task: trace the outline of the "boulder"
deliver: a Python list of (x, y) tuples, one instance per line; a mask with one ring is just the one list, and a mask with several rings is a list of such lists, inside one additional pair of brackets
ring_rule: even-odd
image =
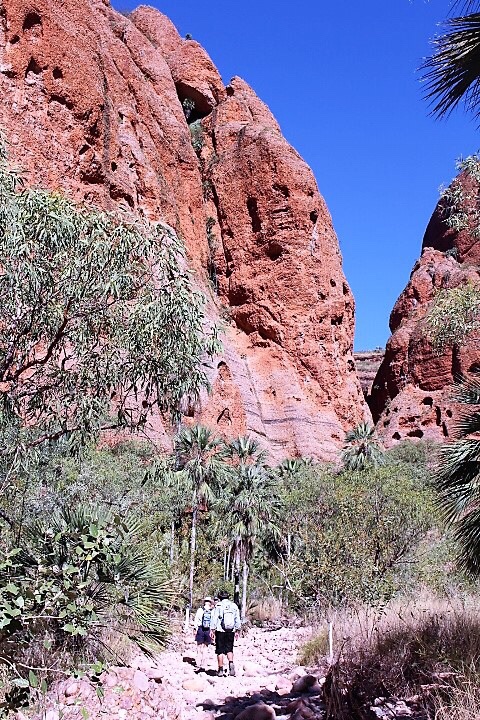
[(153, 680), (157, 683), (162, 683), (162, 681), (165, 675), (165, 671), (164, 669), (156, 668), (150, 668), (146, 671), (146, 675), (147, 675), (149, 679)]
[(243, 673), (245, 677), (261, 677), (267, 675), (266, 669), (260, 664), (256, 662), (250, 661), (243, 661)]
[(245, 708), (240, 714), (236, 716), (236, 720), (271, 720), (277, 717), (275, 712), (273, 708), (263, 703), (256, 703)]
[(185, 680), (182, 684), (183, 689), (192, 692), (201, 692), (205, 691), (208, 687), (207, 682), (202, 678), (198, 676), (194, 676), (196, 677), (190, 678)]
[(317, 693), (321, 691), (321, 686), (316, 676), (308, 674), (301, 677), (294, 682), (292, 686), (292, 693)]
[(144, 693), (149, 687), (149, 678), (144, 672), (140, 670), (136, 670), (133, 677), (133, 683), (134, 687)]
[(275, 687), (277, 690), (284, 689), (290, 689), (291, 685), (291, 683), (287, 677), (283, 676), (278, 676), (275, 681)]
[(391, 335), (386, 346), (384, 359), (375, 377), (369, 402), (380, 439), (387, 448), (403, 440), (427, 440), (443, 442), (452, 435), (458, 416), (458, 408), (453, 401), (452, 387), (456, 378), (478, 367), (478, 351), (479, 333), (475, 330), (457, 347), (446, 346), (440, 352), (434, 348), (425, 330), (425, 320), (436, 294), (442, 290), (452, 290), (470, 283), (478, 288), (480, 284), (480, 242), (477, 231), (478, 219), (477, 201), (480, 189), (477, 175), (464, 171), (452, 182), (450, 190), (459, 197), (454, 210), (466, 217), (466, 224), (461, 223), (461, 229), (450, 228), (447, 221), (453, 208), (447, 208), (443, 199), (439, 201), (425, 232), (420, 258), (414, 265), (409, 281), (395, 303), (390, 316)]

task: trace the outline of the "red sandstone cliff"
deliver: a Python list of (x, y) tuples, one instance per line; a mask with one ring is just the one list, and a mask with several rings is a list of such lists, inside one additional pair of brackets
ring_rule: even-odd
[[(371, 406), (374, 420), (378, 422), (378, 434), (388, 446), (401, 439), (420, 438), (442, 441), (451, 434), (455, 418), (455, 407), (451, 399), (453, 382), (460, 375), (465, 374), (480, 365), (479, 335), (473, 333), (464, 345), (449, 347), (440, 353), (434, 351), (428, 339), (423, 321), (438, 290), (460, 287), (469, 282), (480, 286), (480, 241), (478, 237), (480, 186), (474, 174), (464, 170), (453, 182), (446, 196), (440, 200), (426, 229), (420, 258), (414, 267), (408, 284), (396, 302), (390, 317), (391, 336), (387, 344), (384, 360), (373, 383)], [(459, 217), (461, 230), (449, 228), (448, 218), (453, 212)]]
[(209, 291), (212, 316), (226, 317), (225, 351), (212, 370), (213, 394), (203, 397), (195, 416), (229, 435), (247, 432), (257, 437), (276, 459), (295, 454), (333, 458), (347, 429), (362, 420), (366, 412), (352, 357), (354, 302), (342, 272), (338, 245), (328, 211), (310, 170), (282, 135), (272, 114), (244, 81), (235, 77), (226, 88), (206, 52), (194, 41), (181, 39), (169, 19), (151, 8), (141, 7), (128, 18), (114, 11), (106, 0), (2, 0), (0, 34), (0, 124), (7, 132), (12, 160), (28, 172), (29, 181), (52, 188), (61, 187), (78, 200), (87, 200), (109, 210), (124, 204), (132, 211), (168, 222), (185, 241), (190, 262), (202, 287), (209, 288), (209, 273), (218, 292)]

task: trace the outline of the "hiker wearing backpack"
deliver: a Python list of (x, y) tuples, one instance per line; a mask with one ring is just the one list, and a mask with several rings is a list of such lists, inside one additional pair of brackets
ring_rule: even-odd
[(194, 620), (194, 635), (197, 646), (197, 664), (200, 670), (205, 668), (205, 648), (212, 644), (211, 631), (211, 622), (213, 607), (212, 598), (208, 596), (204, 598), (203, 606), (197, 610)]
[[(215, 650), (218, 662), (218, 677), (228, 676), (226, 675), (235, 676), (235, 668), (233, 660), (233, 650), (235, 637), (237, 632), (241, 627), (240, 614), (238, 606), (229, 599), (228, 591), (222, 590), (218, 595), (220, 602), (213, 609), (211, 620), (211, 636), (215, 641)], [(228, 670), (224, 667), (225, 657), (228, 661)]]

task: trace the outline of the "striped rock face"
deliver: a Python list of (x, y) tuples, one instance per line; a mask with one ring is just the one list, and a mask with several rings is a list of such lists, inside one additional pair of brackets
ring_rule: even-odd
[[(330, 216), (309, 167), (283, 137), (273, 115), (244, 81), (235, 77), (227, 87), (205, 51), (194, 41), (181, 39), (170, 20), (155, 10), (143, 6), (126, 18), (101, 0), (38, 0), (34, 5), (26, 0), (4, 0), (0, 20), (0, 123), (8, 137), (12, 162), (26, 170), (28, 182), (54, 189), (61, 188), (71, 196), (111, 211), (123, 206), (131, 212), (166, 221), (184, 239), (190, 265), (209, 300), (211, 318), (225, 324), (224, 350), (210, 369), (212, 392), (187, 414), (228, 436), (248, 433), (261, 441), (273, 460), (299, 455), (335, 459), (346, 431), (368, 416), (353, 361), (354, 301), (342, 271), (339, 249)], [(168, 442), (160, 418), (153, 418), (150, 433)]]

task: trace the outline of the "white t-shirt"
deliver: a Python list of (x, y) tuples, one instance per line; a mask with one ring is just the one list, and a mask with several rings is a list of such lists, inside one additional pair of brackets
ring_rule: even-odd
[(228, 599), (224, 599), (213, 609), (210, 628), (216, 632), (224, 632), (224, 628), (222, 626), (222, 621), (224, 610), (228, 609), (234, 613), (234, 631), (240, 630), (241, 626), (240, 613), (237, 605)]
[(209, 612), (213, 615), (213, 608), (209, 609), (211, 610), (206, 610), (206, 608), (202, 607), (196, 611), (196, 612), (194, 620), (194, 625), (195, 629), (197, 629), (202, 626), (204, 612)]

